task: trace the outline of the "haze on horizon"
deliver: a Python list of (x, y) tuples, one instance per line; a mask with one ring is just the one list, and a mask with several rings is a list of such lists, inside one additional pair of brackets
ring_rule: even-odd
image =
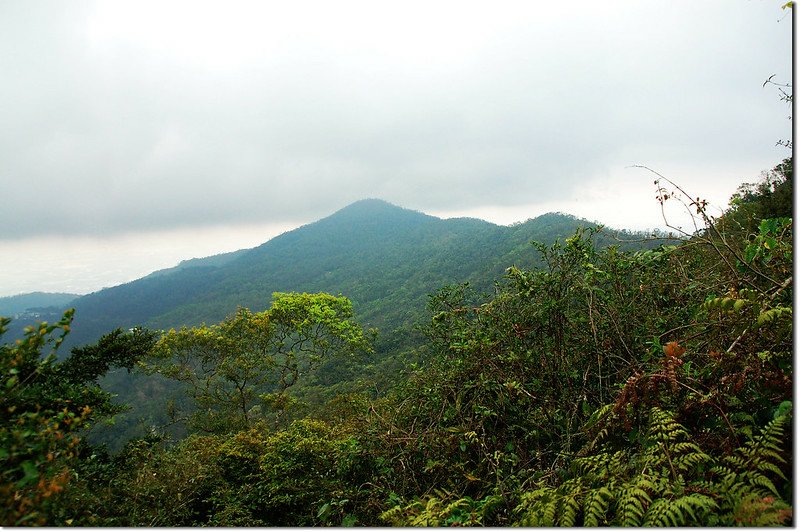
[(319, 219), (359, 199), (373, 197), (440, 217), (471, 216), (506, 225), (556, 210), (619, 228), (664, 228), (651, 173), (629, 166), (646, 164), (722, 210), (739, 184), (756, 180), (790, 153), (775, 142), (792, 137), (789, 109), (766, 79), (788, 84), (792, 79), (792, 12), (780, 8), (786, 0), (741, 1), (716, 0), (528, 2), (414, 1), (392, 4), (357, 1), (326, 2), (94, 1), (9, 0), (0, 4), (0, 68), (5, 73), (0, 105), (0, 297), (30, 291), (88, 292), (129, 281), (183, 260), (257, 245), (282, 232)]

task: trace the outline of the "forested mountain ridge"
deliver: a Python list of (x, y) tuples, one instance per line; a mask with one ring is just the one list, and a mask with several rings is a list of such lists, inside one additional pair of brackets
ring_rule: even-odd
[[(487, 290), (510, 264), (535, 264), (539, 256), (529, 243), (534, 240), (546, 243), (571, 235), (578, 226), (596, 225), (564, 214), (547, 214), (514, 226), (500, 226), (477, 219), (443, 219), (392, 205), (382, 200), (369, 199), (356, 202), (327, 217), (278, 236), (255, 248), (186, 262), (173, 269), (164, 270), (135, 281), (89, 294), (76, 300), (75, 334), (67, 338), (68, 346), (92, 341), (112, 328), (140, 325), (161, 328), (220, 321), (241, 306), (253, 309), (264, 309), (274, 292), (296, 291), (342, 293), (353, 301), (358, 319), (366, 326), (388, 329), (411, 325), (425, 305), (428, 295), (443, 285), (470, 281)], [(609, 235), (605, 243), (614, 242)]]
[(34, 292), (4, 297), (0, 297), (0, 316), (13, 316), (17, 314), (39, 308), (56, 307), (60, 310), (68, 307), (71, 302), (80, 297), (78, 294), (64, 293)]
[(8, 326), (8, 336), (12, 338), (21, 338), (24, 334), (24, 326), (41, 321), (47, 321), (51, 322), (58, 321), (63, 314), (80, 295), (68, 293), (33, 292), (4, 297), (0, 297), (0, 316), (11, 317), (15, 319)]
[(247, 249), (242, 249), (236, 251), (224, 253), (206, 257), (188, 259), (182, 260), (177, 266), (166, 268), (152, 272), (144, 277), (151, 277), (163, 275), (175, 272), (181, 270), (194, 267), (199, 267), (220, 266), (229, 262), (248, 251)]

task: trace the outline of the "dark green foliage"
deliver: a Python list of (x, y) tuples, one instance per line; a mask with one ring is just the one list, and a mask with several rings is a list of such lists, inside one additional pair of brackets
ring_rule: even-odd
[(141, 328), (133, 328), (126, 333), (118, 329), (104, 336), (95, 344), (71, 349), (71, 355), (58, 365), (58, 375), (65, 380), (73, 384), (90, 383), (96, 383), (99, 377), (104, 376), (112, 367), (125, 369), (129, 371), (141, 360), (145, 357), (155, 344), (157, 336), (156, 332)]
[(787, 158), (769, 172), (764, 172), (760, 181), (741, 185), (731, 199), (732, 208), (723, 218), (726, 229), (731, 230), (740, 228), (749, 233), (755, 231), (761, 220), (785, 217), (793, 217), (793, 158)]
[[(780, 473), (790, 466), (791, 435), (781, 427), (792, 398), (792, 219), (769, 219), (756, 224), (759, 233), (749, 239), (710, 222), (700, 201), (694, 205), (709, 226), (680, 245), (633, 253), (595, 248), (591, 232), (579, 232), (562, 245), (539, 246), (545, 269), (511, 268), (494, 295), (480, 298), (463, 286), (446, 288), (431, 300), (432, 321), (427, 330), (433, 357), (387, 405), (398, 413), (377, 418), (380, 447), (396, 458), (383, 485), (401, 496), (382, 517), (393, 525), (444, 524), (453, 519), (497, 525), (517, 524), (543, 526), (585, 524), (650, 525), (790, 524), (791, 482)], [(747, 441), (771, 442), (757, 453)]]
[(681, 301), (676, 285), (661, 274), (672, 262), (672, 251), (667, 249), (630, 254), (611, 248), (599, 251), (592, 245), (593, 231), (578, 231), (574, 236), (552, 246), (538, 246), (546, 267), (538, 271), (512, 267), (494, 297), (480, 297), (464, 285), (445, 288), (431, 299), (432, 322), (427, 329), (432, 360), (396, 393), (396, 412), (380, 431), (393, 454), (404, 456), (406, 472), (391, 489), (399, 493), (434, 487), (479, 500), (496, 489), (506, 499), (532, 471), (556, 471), (566, 466), (565, 459), (583, 444), (583, 426), (592, 411), (614, 396), (613, 384), (623, 382), (631, 370), (642, 364), (641, 354), (649, 352), (654, 328), (673, 329), (685, 322), (690, 311), (675, 307), (673, 313), (665, 313), (666, 301)]
[[(94, 382), (114, 365), (131, 367), (154, 343), (154, 334), (140, 330), (125, 334), (118, 331), (102, 338), (98, 344), (75, 350), (62, 362), (57, 362), (56, 351), (71, 328), (72, 311), (68, 311), (57, 324), (40, 323), (38, 327), (27, 329), (25, 338), (13, 344), (0, 344), (0, 369), (2, 377), (3, 394), (0, 400), (0, 496), (3, 502), (0, 519), (3, 525), (67, 523), (64, 516), (52, 502), (70, 481), (82, 430), (103, 418), (119, 411), (111, 402), (111, 396)], [(9, 320), (0, 317), (0, 338)]]
[[(46, 524), (52, 497), (61, 490), (68, 481), (67, 465), (74, 457), (74, 449), (78, 442), (74, 432), (89, 412), (82, 400), (86, 398), (95, 403), (97, 398), (80, 387), (51, 387), (58, 383), (53, 379), (56, 351), (68, 329), (72, 316), (68, 312), (63, 320), (53, 325), (43, 323), (37, 328), (28, 328), (24, 339), (12, 345), (0, 344), (0, 376), (3, 393), (0, 399), (0, 506), (0, 522), (4, 526)], [(4, 333), (10, 320), (0, 317), (0, 337)]]
[(79, 524), (85, 526), (192, 526), (208, 519), (209, 502), (220, 483), (221, 471), (216, 462), (219, 440), (212, 437), (194, 437), (186, 439), (172, 449), (164, 448), (158, 435), (153, 434), (144, 439), (131, 442), (114, 458), (95, 458), (80, 471), (79, 484), (68, 494), (70, 499), (83, 498), (88, 507), (76, 509), (82, 513)]
[(360, 479), (369, 475), (370, 461), (364, 457), (357, 440), (349, 432), (350, 427), (335, 427), (320, 421), (302, 420), (274, 433), (262, 426), (224, 436), (191, 435), (170, 449), (161, 445), (157, 437), (129, 443), (115, 458), (95, 456), (82, 464), (82, 482), (72, 489), (66, 502), (78, 500), (90, 507), (91, 511), (70, 507), (80, 516), (81, 524), (99, 526), (295, 526), (360, 524), (363, 517), (375, 520), (375, 509), (369, 509), (370, 489), (360, 485)]

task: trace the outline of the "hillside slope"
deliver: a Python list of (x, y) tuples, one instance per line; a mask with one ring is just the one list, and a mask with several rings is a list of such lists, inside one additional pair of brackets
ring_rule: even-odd
[(262, 311), (268, 306), (272, 293), (278, 291), (332, 292), (350, 297), (361, 324), (386, 331), (411, 325), (424, 309), (428, 295), (444, 285), (469, 281), (487, 290), (510, 264), (536, 265), (538, 255), (529, 244), (530, 240), (551, 241), (571, 235), (578, 226), (595, 225), (567, 215), (549, 214), (508, 228), (472, 218), (442, 219), (373, 199), (358, 201), (325, 218), (276, 237), (253, 249), (240, 251), (220, 261), (198, 261), (82, 297), (75, 301), (76, 317), (70, 340), (71, 345), (88, 342), (117, 327), (140, 325), (162, 328), (220, 321), (240, 306)]

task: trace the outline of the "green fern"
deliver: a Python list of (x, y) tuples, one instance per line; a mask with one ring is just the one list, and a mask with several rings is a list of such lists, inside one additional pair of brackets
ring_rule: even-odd
[(662, 498), (655, 500), (648, 510), (642, 525), (646, 527), (655, 526), (682, 526), (703, 523), (705, 514), (716, 509), (717, 505), (712, 497), (697, 493), (692, 493), (673, 499)]
[(473, 526), (482, 524), (486, 513), (499, 503), (500, 498), (494, 494), (477, 501), (469, 497), (455, 498), (451, 495), (440, 490), (434, 490), (435, 496), (431, 496), (424, 500), (417, 500), (406, 505), (398, 504), (381, 514), (381, 519), (392, 526), (403, 527)]
[(716, 460), (703, 451), (671, 413), (654, 407), (650, 412), (648, 432), (639, 450), (609, 452), (604, 450), (573, 460), (573, 476), (557, 487), (542, 486), (523, 495), (515, 511), (517, 525), (528, 526), (729, 526), (737, 524), (752, 526), (782, 525), (791, 517), (791, 506), (781, 499), (779, 491), (770, 477), (786, 480), (778, 465), (782, 463), (781, 446), (788, 415), (780, 416), (762, 429), (759, 434), (732, 454)]
[(793, 316), (791, 307), (783, 307), (781, 306), (765, 310), (758, 315), (757, 322), (758, 326), (762, 326), (777, 320), (784, 320), (791, 322)]
[(584, 526), (594, 527), (607, 524), (606, 514), (607, 514), (610, 502), (614, 500), (614, 495), (611, 490), (604, 486), (599, 486), (601, 487), (591, 490), (587, 495), (584, 502)]
[(637, 527), (642, 526), (644, 515), (652, 501), (652, 499), (648, 493), (648, 490), (653, 487), (649, 480), (641, 476), (639, 476), (623, 490), (618, 502), (618, 509), (622, 526), (630, 526)]

